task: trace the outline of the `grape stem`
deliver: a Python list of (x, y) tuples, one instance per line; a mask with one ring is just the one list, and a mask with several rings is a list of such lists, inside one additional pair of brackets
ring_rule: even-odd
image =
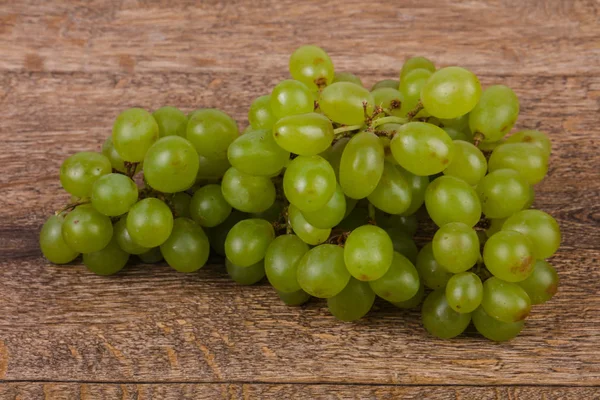
[(479, 133), (478, 131), (474, 133), (473, 138), (473, 144), (477, 147), (479, 147), (480, 143), (483, 141), (484, 137), (484, 136), (480, 131)]
[(391, 123), (404, 124), (408, 122), (407, 118), (392, 116), (386, 116), (388, 117), (384, 117), (373, 120), (370, 127), (372, 129), (376, 128), (376, 127), (387, 123)]
[(369, 220), (369, 224), (374, 225), (376, 225), (375, 208), (373, 205), (374, 204), (369, 203), (368, 206), (368, 212)]
[(76, 202), (68, 204), (61, 209), (55, 212), (55, 215), (58, 216), (63, 213), (69, 211), (71, 211), (77, 207), (81, 205), (88, 204), (90, 203), (90, 200), (81, 200)]
[(139, 164), (139, 162), (129, 162), (125, 161), (124, 164), (126, 170), (126, 174), (129, 178), (133, 178), (134, 174), (135, 175), (137, 167)]
[(334, 139), (338, 139), (342, 137), (347, 136), (347, 132), (349, 132), (360, 129), (363, 126), (359, 125), (351, 125), (347, 126), (344, 126), (334, 129)]
[(422, 100), (419, 100), (415, 107), (410, 111), (408, 112), (406, 117), (408, 121), (411, 121), (420, 111), (424, 109), (424, 107), (421, 101)]

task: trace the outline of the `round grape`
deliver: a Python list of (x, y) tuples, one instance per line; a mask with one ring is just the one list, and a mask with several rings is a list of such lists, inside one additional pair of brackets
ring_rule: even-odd
[(505, 168), (512, 169), (520, 173), (528, 182), (531, 185), (538, 183), (546, 176), (548, 169), (548, 156), (543, 150), (534, 144), (530, 143), (506, 143), (495, 148), (490, 157), (488, 163), (488, 168), (490, 172)]
[(500, 342), (511, 340), (519, 334), (524, 326), (524, 322), (523, 320), (515, 322), (503, 322), (496, 319), (487, 314), (481, 305), (472, 314), (473, 323), (478, 332), (488, 339), (493, 341)]
[(274, 139), (270, 130), (258, 130), (249, 132), (239, 137), (229, 146), (228, 153), (228, 158), (232, 166), (244, 173), (253, 175), (270, 176), (277, 174), (289, 163), (290, 153), (279, 146)]
[(451, 308), (455, 311), (461, 313), (470, 313), (477, 309), (481, 303), (483, 296), (483, 285), (480, 278), (475, 274), (471, 272), (462, 272), (451, 277), (446, 286), (445, 293), (446, 299)]
[(287, 167), (284, 175), (283, 184), (284, 192), (289, 202), (301, 210), (307, 212), (316, 211), (324, 207), (329, 201), (333, 195), (336, 189), (336, 183), (335, 174), (331, 166), (326, 160), (319, 156), (297, 156)]
[(159, 108), (151, 114), (157, 123), (159, 131), (159, 137), (171, 136), (176, 135), (185, 138), (186, 136), (186, 131), (188, 120), (187, 116), (180, 110), (174, 107), (167, 106)]
[(400, 82), (399, 80), (389, 79), (386, 79), (379, 81), (372, 86), (371, 91), (373, 91), (380, 88), (389, 88), (398, 89), (399, 87)]
[(332, 229), (323, 229), (317, 228), (307, 222), (302, 213), (298, 208), (291, 204), (288, 209), (289, 218), (289, 222), (295, 234), (306, 243), (314, 246), (323, 243), (328, 239)]
[(171, 233), (173, 226), (173, 216), (171, 211), (167, 205), (161, 200), (154, 198), (146, 198), (135, 204), (130, 210), (127, 216), (127, 230), (135, 243), (148, 248), (159, 246), (167, 240)]
[(424, 69), (432, 73), (436, 70), (435, 66), (432, 61), (424, 57), (416, 56), (418, 57), (411, 57), (405, 61), (400, 72), (400, 82), (407, 76), (407, 74), (417, 69)]
[(383, 109), (390, 115), (397, 116), (403, 116), (401, 113), (401, 106), (404, 101), (404, 97), (401, 92), (398, 91), (397, 88), (381, 88), (371, 91), (374, 101), (375, 106), (381, 107)]
[(463, 180), (470, 185), (474, 186), (478, 184), (486, 174), (487, 170), (487, 160), (481, 151), (471, 143), (460, 140), (453, 140), (454, 154), (452, 161), (448, 164), (447, 168), (443, 171), (444, 175), (454, 176), (455, 177)]
[(308, 112), (310, 113), (287, 116), (280, 119), (276, 122), (273, 128), (273, 136), (277, 145), (289, 152), (300, 155), (309, 156), (318, 154), (326, 150), (330, 147), (334, 137), (334, 131), (331, 121), (326, 117), (318, 113)]
[(260, 219), (247, 219), (239, 222), (233, 226), (227, 235), (225, 242), (225, 252), (226, 256), (231, 262), (240, 267), (246, 267), (256, 263), (263, 259), (271, 242), (275, 239), (275, 233), (273, 227), (268, 221)]
[(116, 239), (117, 243), (121, 249), (130, 254), (139, 255), (148, 252), (150, 248), (142, 246), (134, 242), (129, 233), (126, 225), (127, 217), (123, 217), (113, 225), (113, 235)]
[(339, 182), (345, 194), (349, 197), (357, 199), (365, 198), (375, 190), (383, 173), (384, 165), (384, 148), (377, 136), (370, 132), (361, 132), (352, 137), (345, 147), (341, 157), (339, 169)]
[(406, 211), (411, 204), (412, 193), (410, 184), (396, 166), (388, 162), (385, 162), (383, 173), (376, 188), (369, 194), (368, 199), (374, 206), (387, 213), (392, 214), (400, 214)]
[(480, 257), (480, 245), (478, 237), (474, 229), (464, 223), (454, 222), (441, 226), (434, 236), (432, 242), (432, 249), (436, 261), (448, 271), (454, 273), (464, 272), (473, 267)]
[(160, 247), (154, 247), (146, 252), (138, 255), (142, 262), (148, 264), (152, 264), (157, 263), (163, 260), (164, 259), (160, 250)]
[(418, 307), (421, 303), (425, 295), (425, 288), (423, 284), (421, 284), (416, 294), (411, 298), (405, 301), (392, 303), (395, 307), (403, 309), (410, 309)]
[(160, 250), (166, 261), (171, 267), (180, 272), (193, 272), (203, 267), (208, 259), (210, 248), (208, 239), (202, 228), (189, 218), (176, 218), (173, 223), (172, 233), (166, 241), (160, 245)]
[(67, 246), (78, 253), (91, 253), (101, 250), (108, 245), (113, 235), (113, 227), (110, 218), (100, 213), (87, 203), (86, 205), (79, 206), (69, 213), (65, 218), (62, 225), (62, 237)]
[(518, 211), (524, 208), (530, 197), (530, 187), (525, 178), (516, 171), (508, 169), (501, 169), (491, 172), (483, 178), (476, 188), (481, 204), (483, 213), (489, 218), (506, 218)]
[(468, 113), (477, 105), (481, 96), (481, 87), (478, 78), (471, 72), (465, 69), (458, 67), (447, 67), (438, 70), (433, 73), (421, 91), (421, 100), (425, 110), (435, 117), (448, 119), (452, 118), (456, 118)]
[(315, 211), (307, 212), (302, 212), (305, 220), (316, 228), (325, 229), (333, 228), (341, 222), (345, 216), (346, 212), (346, 198), (340, 185), (338, 184), (333, 195), (325, 206)]
[(446, 339), (452, 338), (458, 336), (466, 329), (470, 322), (471, 318), (470, 313), (459, 313), (452, 309), (448, 303), (444, 289), (439, 289), (430, 293), (425, 300), (422, 307), (422, 321), (425, 328), (430, 334), (439, 338)]
[(173, 193), (186, 190), (192, 186), (196, 180), (199, 168), (199, 157), (191, 143), (187, 140), (178, 136), (167, 136), (159, 140), (150, 147), (145, 156), (143, 169), (145, 179), (150, 186), (156, 190), (166, 193)]
[(336, 295), (327, 299), (328, 308), (332, 315), (338, 319), (344, 321), (349, 322), (357, 320), (361, 318), (369, 312), (375, 300), (375, 294), (368, 283), (357, 280), (351, 277), (350, 280), (344, 289)]
[(278, 236), (272, 241), (267, 250), (264, 260), (264, 265), (267, 277), (272, 286), (278, 291), (288, 293), (300, 290), (300, 286), (297, 279), (297, 270), (299, 262), (304, 255), (309, 251), (308, 245), (301, 240), (298, 236), (291, 234)]
[(351, 277), (344, 263), (344, 249), (338, 246), (329, 244), (323, 244), (313, 248), (306, 253), (299, 262), (297, 269), (297, 279), (300, 286), (303, 290), (314, 297), (323, 298), (330, 298), (341, 292), (347, 285)]
[(379, 279), (368, 282), (374, 292), (380, 297), (390, 302), (395, 303), (406, 301), (410, 299), (416, 295), (421, 285), (419, 276), (415, 267), (408, 258), (394, 251), (393, 260), (387, 272)]
[(486, 89), (481, 96), (479, 102), (469, 114), (469, 122), (470, 130), (476, 134), (478, 133), (483, 135), (483, 140), (491, 142), (497, 141), (501, 139), (511, 130), (517, 119), (519, 112), (519, 102), (517, 96), (509, 87), (502, 85), (495, 85)]
[(262, 260), (252, 265), (248, 266), (241, 267), (234, 264), (228, 259), (226, 259), (225, 262), (227, 272), (231, 279), (235, 282), (241, 285), (252, 285), (258, 282), (264, 278), (265, 274), (265, 269), (264, 264)]
[(523, 288), (517, 284), (503, 281), (496, 277), (491, 277), (485, 281), (483, 298), (481, 303), (485, 312), (492, 317), (500, 321), (510, 323), (524, 320), (529, 314), (531, 307), (531, 300)]
[[(432, 74), (432, 71), (421, 68), (416, 68), (407, 73), (405, 76), (400, 82), (398, 89), (403, 96), (404, 101), (401, 106), (400, 112), (401, 116), (406, 116), (409, 112), (413, 111), (419, 102), (421, 95), (421, 91)], [(421, 116), (425, 113), (421, 111), (416, 116)]]
[(189, 208), (192, 219), (200, 225), (204, 227), (214, 227), (224, 222), (231, 213), (232, 208), (225, 199), (222, 193), (221, 186), (217, 184), (211, 184), (202, 187), (195, 192), (191, 200)]
[(507, 282), (516, 282), (524, 280), (532, 273), (535, 262), (533, 246), (532, 242), (524, 235), (518, 232), (508, 231), (500, 231), (489, 238), (484, 246), (483, 257), (487, 269), (495, 276)]
[(558, 289), (559, 279), (557, 272), (548, 262), (541, 260), (537, 260), (534, 266), (533, 272), (524, 280), (518, 283), (527, 293), (531, 300), (532, 304), (541, 304), (551, 299), (556, 293)]
[(307, 293), (300, 289), (300, 290), (293, 292), (286, 292), (276, 291), (279, 297), (286, 305), (291, 306), (299, 306), (305, 303), (310, 300), (311, 296)]
[(319, 106), (322, 112), (333, 121), (341, 124), (350, 125), (362, 125), (365, 120), (365, 114), (371, 116), (374, 109), (374, 100), (372, 94), (365, 88), (349, 82), (337, 82), (326, 87), (322, 92), (319, 101)]
[(437, 262), (434, 256), (431, 242), (429, 242), (421, 249), (417, 257), (417, 262), (415, 265), (423, 284), (427, 287), (434, 290), (444, 288), (449, 280), (454, 275), (448, 271)]
[(143, 161), (145, 154), (152, 145), (159, 137), (159, 128), (157, 123), (150, 113), (140, 108), (131, 108), (122, 112), (115, 121), (112, 132), (112, 139), (115, 149), (124, 161), (133, 162), (139, 162)]
[(354, 74), (353, 73), (345, 72), (338, 72), (334, 74), (334, 78), (332, 82), (332, 83), (339, 82), (348, 82), (353, 83), (360, 86), (364, 86), (360, 78)]
[(84, 254), (83, 255), (83, 264), (91, 271), (98, 275), (104, 275), (102, 276), (112, 275), (120, 271), (126, 264), (129, 258), (129, 254), (122, 250), (118, 245), (114, 237), (105, 247), (100, 250)]
[(432, 220), (439, 226), (452, 222), (461, 222), (471, 227), (475, 225), (480, 219), (481, 215), (481, 204), (476, 192), (469, 184), (457, 178), (449, 176), (443, 176), (434, 180), (427, 188), (425, 196), (425, 202), (426, 208)]
[(272, 111), (270, 103), (271, 99), (271, 95), (265, 95), (257, 98), (253, 101), (250, 107), (248, 114), (248, 120), (252, 129), (266, 129), (270, 130), (273, 126), (277, 119)]
[(534, 130), (525, 130), (514, 133), (506, 139), (505, 143), (529, 143), (541, 148), (548, 157), (551, 153), (551, 144), (550, 140), (546, 134), (540, 131)]
[(178, 192), (173, 195), (171, 199), (171, 203), (173, 211), (174, 217), (182, 217), (191, 218), (190, 207), (192, 196), (185, 192)]
[(364, 225), (354, 230), (347, 238), (344, 249), (344, 260), (347, 268), (351, 275), (357, 279), (363, 281), (371, 281), (381, 278), (388, 270), (392, 262), (394, 253), (392, 241), (386, 232), (382, 229), (373, 225)]
[(273, 183), (268, 177), (245, 174), (233, 167), (231, 167), (225, 174), (221, 183), (222, 194), (227, 202), (233, 207), (241, 211), (255, 213), (265, 211), (274, 204), (276, 193)]
[(300, 47), (294, 51), (289, 60), (289, 70), (291, 75), (294, 79), (303, 83), (309, 87), (313, 91), (328, 85), (334, 80), (334, 66), (329, 56), (322, 48), (311, 45), (306, 45)]
[(127, 213), (133, 204), (137, 203), (138, 197), (138, 189), (136, 184), (128, 177), (124, 175), (116, 173), (112, 173), (100, 177), (93, 185), (91, 196), (91, 202), (94, 208), (101, 213), (108, 216), (118, 216)]
[(62, 228), (64, 221), (64, 215), (53, 215), (47, 219), (42, 228), (40, 234), (40, 246), (44, 257), (54, 264), (66, 264), (74, 260), (79, 254), (79, 253), (71, 249), (64, 240), (62, 234)]
[(230, 116), (219, 110), (215, 109), (202, 109), (194, 112), (189, 118), (186, 133), (186, 138), (195, 148), (199, 155), (212, 159), (219, 159), (226, 158), (228, 146), (239, 136), (239, 131), (236, 122)]

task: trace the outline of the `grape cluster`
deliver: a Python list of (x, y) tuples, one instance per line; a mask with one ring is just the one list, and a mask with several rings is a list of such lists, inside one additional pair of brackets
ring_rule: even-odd
[[(60, 169), (61, 186), (74, 197), (71, 203), (48, 219), (41, 231), (40, 244), (45, 257), (55, 264), (71, 263), (81, 252), (85, 266), (97, 274), (112, 275), (123, 268), (132, 254), (149, 264), (163, 260), (179, 272), (194, 272), (206, 264), (211, 250), (225, 257), (225, 267), (233, 280), (246, 286), (266, 277), (286, 305), (301, 305), (312, 297), (327, 299), (329, 311), (341, 321), (355, 321), (369, 312), (377, 296), (400, 308), (421, 307), (425, 330), (442, 339), (460, 335), (471, 322), (482, 335), (494, 341), (510, 340), (520, 332), (532, 305), (548, 301), (557, 291), (558, 275), (546, 260), (557, 251), (562, 237), (557, 223), (549, 214), (533, 209), (534, 187), (547, 174), (551, 145), (544, 132), (524, 130), (503, 138), (515, 125), (520, 108), (516, 94), (506, 86), (496, 85), (483, 90), (475, 74), (458, 66), (438, 69), (424, 57), (408, 58), (400, 72), (400, 80), (381, 80), (369, 92), (355, 74), (335, 72), (329, 55), (317, 46), (302, 46), (293, 53), (288, 64), (292, 79), (280, 81), (269, 94), (253, 100), (248, 114), (249, 126), (240, 136), (236, 121), (218, 109), (202, 109), (186, 114), (173, 107), (162, 107), (151, 114), (137, 107), (121, 112), (100, 152), (80, 152), (66, 159)], [(414, 240), (419, 220), (440, 227), (418, 251)]]

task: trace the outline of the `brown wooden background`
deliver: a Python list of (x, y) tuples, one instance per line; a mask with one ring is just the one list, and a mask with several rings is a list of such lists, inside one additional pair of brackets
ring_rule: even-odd
[[(600, 1), (497, 0), (485, 2), (449, 0), (368, 1), (166, 1), (126, 0), (69, 2), (65, 1), (0, 0), (0, 399), (296, 398), (583, 399), (600, 398), (600, 156)], [(442, 66), (460, 63), (476, 72), (485, 84), (506, 83), (520, 96), (522, 107), (518, 127), (548, 131), (555, 145), (548, 178), (538, 186), (536, 206), (556, 216), (564, 232), (564, 243), (554, 259), (561, 278), (560, 292), (551, 303), (536, 307), (521, 336), (507, 344), (493, 344), (471, 333), (451, 341), (435, 340), (422, 330), (417, 312), (405, 312), (380, 304), (365, 320), (352, 324), (336, 322), (320, 301), (299, 309), (283, 307), (269, 286), (239, 287), (228, 280), (221, 266), (208, 266), (195, 275), (179, 274), (165, 266), (133, 266), (117, 276), (105, 278), (92, 275), (81, 266), (53, 266), (41, 259), (36, 236), (45, 218), (68, 200), (57, 181), (61, 160), (79, 150), (98, 149), (119, 111), (132, 105), (153, 109), (169, 104), (188, 110), (201, 107), (219, 107), (235, 117), (243, 129), (250, 102), (287, 76), (288, 56), (299, 44), (318, 43), (328, 50), (338, 70), (357, 72), (368, 86), (382, 78), (395, 78), (406, 56), (426, 55)]]

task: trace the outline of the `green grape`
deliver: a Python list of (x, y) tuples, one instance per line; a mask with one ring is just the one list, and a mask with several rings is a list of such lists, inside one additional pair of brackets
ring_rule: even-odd
[(272, 110), (270, 105), (271, 97), (270, 95), (265, 95), (257, 98), (253, 101), (250, 107), (248, 114), (248, 119), (251, 129), (271, 129), (277, 120)]
[(221, 158), (210, 158), (199, 155), (199, 164), (198, 173), (196, 177), (196, 182), (203, 180), (219, 179), (223, 177), (225, 173), (231, 166), (227, 157)]
[(159, 131), (159, 137), (162, 137), (176, 135), (185, 138), (188, 120), (187, 116), (180, 110), (174, 107), (166, 106), (158, 109), (159, 110), (154, 111), (152, 115), (157, 123)]
[(121, 249), (129, 254), (139, 255), (148, 252), (150, 248), (142, 246), (134, 242), (129, 233), (126, 226), (127, 222), (127, 217), (123, 217), (113, 225), (113, 235), (116, 239), (117, 243)]
[(247, 219), (239, 222), (233, 226), (227, 235), (225, 242), (225, 249), (226, 257), (237, 266), (242, 267), (247, 267), (258, 262), (264, 258), (270, 243), (275, 239), (275, 233), (272, 225), (268, 221), (260, 219)]
[(465, 69), (458, 67), (447, 67), (434, 72), (421, 91), (421, 100), (425, 110), (435, 117), (448, 119), (460, 117), (474, 109), (478, 102), (481, 96), (481, 88), (479, 80), (473, 73)]
[(226, 157), (228, 146), (239, 136), (239, 131), (236, 122), (228, 114), (216, 109), (202, 109), (196, 111), (190, 116), (186, 131), (186, 138), (195, 148), (199, 155), (212, 159), (221, 159)]
[(328, 308), (332, 315), (339, 320), (349, 322), (357, 320), (361, 318), (369, 312), (373, 305), (375, 298), (375, 294), (367, 282), (362, 282), (351, 277), (349, 282), (341, 292), (334, 296), (327, 299)]
[(289, 222), (295, 234), (307, 244), (315, 246), (324, 242), (328, 239), (332, 229), (323, 229), (317, 228), (308, 223), (299, 209), (292, 204), (288, 207), (289, 218)]
[(327, 205), (336, 190), (336, 183), (335, 174), (331, 166), (326, 160), (319, 156), (299, 156), (290, 162), (286, 169), (283, 180), (283, 187), (285, 195), (289, 202), (304, 212), (311, 212), (319, 210)]
[(346, 199), (340, 185), (338, 184), (333, 195), (325, 206), (315, 211), (306, 212), (302, 212), (305, 220), (313, 226), (317, 228), (324, 229), (332, 228), (339, 224), (344, 219), (346, 212)]
[(314, 110), (314, 105), (315, 99), (313, 94), (309, 88), (302, 82), (295, 80), (283, 80), (276, 85), (270, 96), (270, 106), (273, 114), (277, 120), (287, 116), (310, 113)]
[(390, 303), (397, 307), (403, 309), (409, 309), (418, 307), (421, 303), (425, 295), (425, 285), (421, 284), (416, 294), (411, 298), (405, 301)]
[(327, 117), (317, 113), (309, 112), (310, 113), (286, 116), (278, 120), (273, 127), (273, 136), (276, 143), (282, 148), (295, 154), (309, 156), (318, 154), (326, 150), (330, 147), (334, 137), (334, 133), (332, 124)]
[(171, 199), (171, 203), (173, 211), (174, 217), (182, 217), (191, 218), (190, 207), (192, 196), (185, 192), (178, 192), (173, 195)]
[(115, 121), (112, 132), (112, 139), (114, 147), (122, 159), (129, 162), (139, 162), (143, 161), (145, 154), (152, 145), (159, 137), (159, 128), (157, 123), (150, 113), (140, 108), (131, 108), (122, 112)]
[(229, 232), (233, 226), (243, 219), (247, 218), (247, 214), (241, 212), (237, 210), (233, 210), (224, 222), (209, 230), (207, 234), (209, 237), (210, 244), (213, 250), (219, 255), (225, 257), (225, 244), (226, 238)]
[(346, 205), (346, 209), (345, 213), (344, 218), (348, 217), (350, 214), (355, 208), (358, 202), (358, 200), (350, 198), (346, 196), (345, 197)]
[(168, 136), (158, 140), (147, 152), (144, 161), (144, 177), (146, 181), (153, 189), (166, 193), (173, 193), (186, 190), (192, 186), (196, 180), (199, 169), (199, 157), (191, 143), (184, 138), (177, 136)]
[(524, 208), (530, 197), (530, 187), (525, 178), (516, 171), (508, 169), (500, 169), (491, 172), (481, 180), (476, 189), (481, 203), (483, 213), (489, 218), (505, 218)]
[(40, 247), (45, 258), (55, 264), (66, 264), (74, 260), (79, 254), (79, 253), (71, 249), (64, 240), (62, 234), (62, 228), (64, 221), (64, 215), (53, 215), (47, 219), (42, 228), (40, 234)]
[[(401, 116), (405, 116), (415, 108), (419, 102), (421, 95), (421, 91), (432, 74), (432, 72), (426, 69), (418, 68), (410, 71), (406, 75), (399, 83), (398, 89), (403, 96), (404, 102), (402, 103), (400, 112)], [(423, 112), (419, 112), (417, 116), (423, 115)]]
[(495, 276), (507, 282), (516, 282), (524, 280), (532, 273), (535, 262), (533, 246), (532, 242), (524, 235), (518, 232), (508, 231), (503, 230), (491, 236), (486, 242), (483, 253), (483, 259), (488, 270)]
[(138, 255), (142, 262), (148, 264), (152, 264), (157, 263), (163, 260), (163, 257), (159, 247), (155, 247), (153, 248), (152, 248), (146, 252)]
[(531, 301), (527, 293), (522, 287), (515, 283), (503, 281), (496, 277), (491, 277), (484, 282), (484, 292), (481, 305), (486, 313), (490, 316), (502, 322), (516, 322), (524, 320), (529, 314), (531, 307)]
[(282, 200), (276, 200), (271, 207), (266, 210), (262, 212), (256, 213), (252, 213), (251, 216), (255, 218), (263, 219), (272, 222), (278, 222), (282, 217), (284, 210), (284, 205)]
[(146, 198), (135, 204), (130, 210), (127, 216), (127, 229), (133, 241), (139, 245), (149, 248), (159, 246), (165, 242), (171, 234), (173, 227), (173, 216), (171, 211), (167, 205), (161, 200), (154, 198)]
[(347, 285), (351, 277), (344, 263), (344, 249), (338, 246), (330, 244), (322, 244), (311, 249), (300, 260), (297, 267), (297, 280), (301, 288), (306, 292), (312, 296), (320, 298), (329, 298), (334, 296), (341, 292)]
[(541, 131), (533, 130), (525, 130), (514, 133), (506, 139), (505, 143), (529, 143), (541, 148), (548, 157), (551, 153), (551, 142), (547, 135)]
[(228, 259), (226, 259), (225, 262), (227, 272), (231, 279), (235, 282), (241, 285), (252, 285), (258, 282), (264, 278), (265, 274), (265, 269), (263, 259), (252, 265), (241, 267), (234, 264)]
[(339, 180), (339, 175), (341, 160), (344, 151), (347, 145), (350, 140), (347, 136), (338, 140), (327, 150), (320, 155), (329, 162), (333, 169), (337, 179)]
[[(505, 142), (504, 138), (500, 140), (495, 142), (489, 142), (483, 141), (479, 143), (478, 147), (482, 152), (486, 153), (490, 153), (494, 151), (496, 148), (505, 143)], [(487, 155), (489, 159), (489, 154)]]
[(475, 225), (480, 219), (481, 215), (481, 204), (476, 192), (469, 184), (457, 178), (449, 176), (441, 176), (430, 183), (427, 189), (425, 197), (425, 204), (428, 212), (432, 220), (439, 226), (452, 222), (461, 222), (471, 227)]
[(209, 241), (205, 233), (202, 228), (189, 218), (176, 218), (173, 223), (172, 233), (165, 242), (160, 245), (161, 252), (169, 266), (180, 272), (193, 272), (203, 267), (206, 263), (208, 259), (210, 251)]
[(460, 131), (454, 128), (450, 127), (444, 127), (442, 128), (454, 142), (458, 140), (471, 143), (473, 140), (473, 136), (468, 132), (464, 131)]
[(304, 255), (309, 251), (308, 245), (301, 240), (297, 235), (290, 234), (279, 236), (272, 241), (267, 250), (264, 260), (264, 266), (267, 277), (270, 283), (277, 291), (288, 293), (300, 290), (300, 286), (297, 279), (297, 270), (299, 262)]
[(439, 289), (430, 293), (425, 300), (422, 307), (422, 321), (425, 328), (431, 335), (444, 339), (449, 339), (458, 336), (466, 329), (470, 322), (472, 316), (468, 313), (460, 313), (453, 310), (446, 299), (445, 290)]
[(307, 293), (300, 289), (294, 292), (287, 293), (287, 292), (276, 291), (279, 297), (286, 305), (291, 306), (299, 306), (309, 301), (311, 296)]
[(485, 232), (487, 237), (489, 238), (490, 237), (501, 230), (503, 225), (506, 220), (506, 218), (502, 218), (498, 219), (490, 219), (489, 227), (487, 228)]
[(264, 211), (271, 207), (275, 200), (276, 194), (275, 188), (272, 181), (268, 177), (245, 174), (231, 166), (226, 172), (221, 183), (222, 193), (225, 199), (232, 207), (244, 212), (251, 212), (255, 213)]
[(548, 169), (548, 157), (544, 151), (534, 144), (528, 143), (508, 143), (495, 148), (490, 157), (488, 163), (489, 172), (506, 168), (516, 170), (527, 180), (531, 186), (541, 181), (546, 176)]
[(300, 47), (294, 51), (289, 60), (289, 70), (291, 75), (294, 79), (303, 83), (309, 87), (313, 91), (321, 88), (330, 84), (334, 78), (334, 69), (333, 64), (329, 56), (322, 48), (311, 45), (306, 45)]
[(418, 220), (416, 215), (414, 214), (408, 216), (400, 215), (392, 215), (385, 213), (381, 210), (375, 209), (375, 220), (378, 226), (382, 228), (387, 230), (391, 228), (397, 228), (401, 231), (407, 233), (408, 237), (412, 237), (416, 233), (418, 226)]
[(411, 57), (405, 61), (400, 72), (400, 81), (406, 78), (407, 75), (414, 70), (419, 69), (424, 69), (432, 73), (436, 71), (435, 65), (428, 59), (424, 57), (416, 56), (418, 57)]
[[(414, 214), (424, 203), (426, 190), (430, 182), (428, 176), (422, 176), (416, 175), (410, 172), (399, 166), (397, 166), (398, 171), (402, 174), (409, 183), (411, 187), (411, 203), (408, 209), (401, 214), (404, 216), (410, 216)], [(414, 227), (416, 233), (416, 219)], [(396, 217), (400, 219), (400, 216)]]
[(366, 208), (355, 207), (342, 221), (336, 228), (346, 231), (351, 231), (359, 227), (368, 223), (370, 219)]
[(551, 299), (556, 293), (558, 289), (559, 279), (557, 272), (548, 262), (541, 260), (537, 260), (534, 267), (532, 274), (524, 280), (518, 283), (527, 293), (531, 300), (532, 304), (541, 304)]
[(378, 106), (384, 109), (389, 114), (395, 116), (402, 116), (401, 111), (401, 106), (404, 100), (403, 94), (396, 89), (390, 88), (380, 88), (372, 91), (371, 93), (373, 97), (375, 106)]
[[(125, 166), (125, 162), (117, 152), (113, 144), (112, 138), (110, 135), (105, 141), (102, 146), (101, 152), (110, 162), (113, 169), (123, 173), (127, 173), (127, 169)], [(142, 167), (142, 163), (138, 163), (136, 167), (135, 172), (136, 174), (141, 171)]]
[(135, 183), (128, 177), (124, 175), (116, 173), (101, 176), (93, 185), (91, 196), (91, 202), (94, 208), (101, 213), (108, 216), (118, 216), (126, 213), (138, 199), (138, 189)]
[(255, 130), (247, 133), (239, 137), (229, 146), (228, 153), (228, 158), (232, 166), (244, 173), (254, 175), (271, 176), (280, 172), (289, 161), (290, 153), (279, 146), (276, 142), (270, 130)]
[(486, 174), (487, 170), (487, 160), (481, 151), (471, 143), (460, 140), (454, 140), (454, 157), (442, 174), (456, 177), (463, 180), (473, 186), (477, 185)]
[(362, 125), (365, 120), (365, 112), (368, 116), (372, 115), (374, 108), (374, 100), (372, 94), (365, 88), (349, 82), (338, 82), (326, 87), (322, 92), (319, 101), (319, 106), (322, 112), (333, 121), (341, 124), (350, 125)]
[(420, 122), (410, 122), (400, 127), (391, 142), (390, 146), (394, 157), (400, 166), (414, 174), (422, 176), (436, 174), (443, 171), (449, 164), (452, 160), (454, 155), (454, 145), (447, 133), (440, 128), (431, 124)]
[(388, 270), (392, 262), (394, 250), (392, 241), (386, 232), (382, 229), (373, 225), (364, 225), (351, 232), (346, 241), (344, 249), (344, 260), (347, 268), (351, 275), (362, 281), (371, 281), (381, 278)]
[(458, 273), (466, 271), (475, 265), (480, 257), (480, 245), (478, 237), (474, 229), (463, 223), (457, 222), (453, 222), (441, 226), (435, 234), (432, 241), (432, 248), (435, 260), (447, 270), (453, 273)]
[(388, 162), (385, 162), (383, 173), (376, 188), (368, 195), (368, 199), (374, 206), (383, 211), (390, 214), (400, 214), (406, 211), (410, 205), (412, 196), (411, 186), (402, 173), (398, 170), (396, 166)]
[(68, 193), (81, 198), (90, 196), (92, 191), (93, 185), (97, 179), (104, 175), (111, 173), (112, 169), (110, 160), (102, 154), (93, 152), (79, 152), (66, 159), (62, 164), (60, 170), (60, 181), (62, 186)]
[(66, 245), (71, 249), (79, 253), (91, 253), (101, 250), (108, 245), (113, 235), (113, 227), (110, 218), (100, 213), (90, 205), (86, 204), (77, 207), (66, 216), (61, 227), (62, 237)]
[(365, 198), (375, 190), (383, 173), (384, 167), (384, 148), (377, 136), (370, 132), (360, 132), (350, 139), (344, 150), (340, 161), (339, 182), (345, 194), (349, 197), (357, 199)]
[[(391, 141), (390, 137), (386, 136), (379, 136), (379, 139), (384, 149), (384, 161), (388, 162), (396, 166), (399, 166), (395, 158), (394, 158), (390, 147)], [(386, 127), (386, 125), (398, 125), (396, 124), (384, 124), (383, 127)], [(386, 131), (389, 135), (393, 135), (393, 133)]]
[(192, 219), (200, 225), (204, 227), (213, 227), (218, 225), (225, 221), (233, 209), (225, 199), (222, 193), (221, 186), (217, 184), (211, 184), (203, 187), (195, 192), (191, 200), (189, 209)]
[(389, 235), (393, 245), (394, 250), (407, 258), (415, 265), (417, 258), (418, 254), (418, 250), (416, 245), (414, 241), (409, 234), (404, 231), (399, 227), (393, 227), (385, 229), (387, 234)]
[(461, 313), (470, 313), (477, 309), (481, 303), (483, 296), (483, 285), (480, 278), (475, 274), (471, 272), (461, 272), (451, 277), (446, 286), (445, 293), (446, 299), (451, 308), (455, 311)]
[(410, 299), (416, 295), (421, 285), (419, 276), (415, 267), (409, 259), (397, 252), (393, 252), (393, 260), (388, 270), (383, 276), (378, 279), (368, 282), (372, 290), (380, 297), (390, 302), (395, 303), (406, 301)]
[(372, 86), (371, 91), (373, 91), (382, 88), (389, 88), (398, 89), (400, 82), (399, 80), (389, 79), (385, 79), (380, 81), (379, 81)]
[(348, 82), (353, 83), (360, 86), (364, 86), (360, 78), (354, 74), (353, 73), (345, 72), (339, 72), (334, 74), (334, 78), (332, 82), (330, 83), (343, 82)]
[(120, 271), (126, 264), (129, 258), (129, 254), (122, 250), (118, 245), (114, 237), (105, 247), (97, 251), (83, 254), (83, 264), (93, 273), (104, 276), (112, 275)]
[(466, 114), (456, 118), (448, 119), (439, 118), (438, 120), (441, 125), (439, 125), (448, 128), (452, 128), (458, 131), (462, 131), (463, 132), (468, 130), (470, 134), (469, 125), (469, 114)]
[(469, 124), (471, 132), (483, 135), (483, 141), (495, 142), (503, 138), (513, 127), (517, 119), (519, 112), (519, 102), (517, 96), (509, 87), (502, 85), (496, 85), (488, 88), (484, 91), (478, 103), (469, 115)]
[(421, 279), (425, 286), (434, 290), (444, 288), (449, 280), (454, 275), (448, 271), (437, 262), (434, 256), (431, 242), (429, 242), (421, 249), (418, 255), (416, 264), (415, 265)]
[(522, 233), (530, 239), (533, 245), (534, 258), (539, 259), (545, 259), (550, 257), (558, 250), (561, 240), (561, 234), (559, 226), (555, 219), (545, 212), (538, 210), (522, 210), (513, 215), (506, 220), (502, 228), (503, 231), (514, 231)]
[(481, 305), (472, 314), (473, 323), (478, 332), (488, 339), (493, 341), (500, 342), (511, 340), (519, 334), (524, 325), (524, 321), (510, 322), (503, 322), (496, 319), (487, 314)]

